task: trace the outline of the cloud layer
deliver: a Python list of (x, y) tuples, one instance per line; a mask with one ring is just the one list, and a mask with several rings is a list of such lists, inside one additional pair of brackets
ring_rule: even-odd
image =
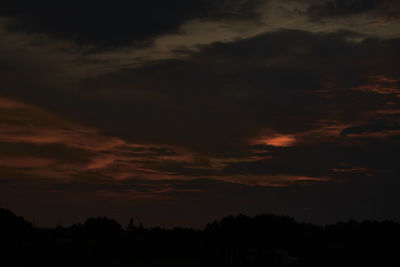
[(188, 2), (183, 0), (163, 1), (159, 0), (145, 1), (115, 1), (111, 3), (107, 1), (60, 1), (56, 2), (43, 0), (34, 2), (23, 0), (8, 0), (2, 2), (2, 9), (1, 16), (9, 18), (7, 28), (12, 31), (21, 31), (31, 33), (43, 33), (53, 37), (70, 39), (82, 45), (91, 45), (102, 48), (112, 48), (129, 45), (148, 46), (157, 36), (178, 31), (181, 25), (188, 21), (196, 19), (215, 20), (256, 20), (258, 15), (257, 9), (265, 1), (255, 0), (236, 0), (232, 1), (220, 0), (196, 0)]

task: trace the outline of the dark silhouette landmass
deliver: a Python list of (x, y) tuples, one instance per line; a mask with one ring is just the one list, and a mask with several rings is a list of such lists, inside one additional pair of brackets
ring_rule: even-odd
[(398, 256), (400, 245), (400, 224), (389, 221), (340, 222), (325, 227), (297, 222), (289, 217), (266, 214), (250, 217), (243, 215), (225, 217), (221, 220), (210, 223), (203, 230), (176, 228), (172, 229), (146, 228), (141, 224), (136, 226), (132, 218), (125, 229), (117, 221), (104, 217), (90, 218), (83, 224), (77, 224), (70, 227), (57, 227), (53, 229), (46, 229), (35, 227), (29, 222), (5, 209), (0, 209), (0, 266), (7, 266), (119, 266), (177, 266), (194, 267), (198, 266), (221, 267), (286, 267), (349, 266), (353, 267), (366, 266), (400, 266)]

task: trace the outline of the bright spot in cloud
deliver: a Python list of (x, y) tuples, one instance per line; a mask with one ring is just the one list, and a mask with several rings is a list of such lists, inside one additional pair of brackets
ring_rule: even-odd
[(288, 147), (293, 146), (296, 142), (296, 141), (295, 137), (288, 135), (275, 135), (277, 136), (265, 137), (261, 138), (263, 139), (258, 140), (258, 143), (264, 144), (272, 146), (281, 147)]

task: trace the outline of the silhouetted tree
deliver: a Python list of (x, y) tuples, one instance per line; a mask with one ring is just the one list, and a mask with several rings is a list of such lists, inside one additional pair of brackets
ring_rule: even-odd
[(129, 224), (128, 224), (126, 229), (128, 230), (126, 231), (133, 231), (135, 229), (134, 224), (133, 218), (130, 218), (129, 220)]
[(197, 230), (181, 228), (165, 229), (158, 227), (146, 229), (141, 223), (135, 228), (131, 218), (127, 228), (135, 231), (124, 231), (117, 221), (104, 217), (90, 218), (83, 224), (77, 224), (70, 227), (57, 227), (53, 229), (36, 228), (22, 218), (15, 216), (10, 210), (0, 209), (0, 266), (5, 265), (6, 260), (13, 262), (9, 266), (56, 266), (60, 267), (81, 266), (182, 266), (227, 267), (271, 267), (358, 266), (368, 267), (377, 266), (393, 267), (398, 265), (397, 254), (400, 247), (400, 224), (393, 222), (365, 221), (361, 223), (354, 221), (342, 222), (324, 227), (296, 222), (293, 218), (268, 214), (264, 214), (253, 217), (242, 215), (226, 217), (208, 224), (204, 230)]

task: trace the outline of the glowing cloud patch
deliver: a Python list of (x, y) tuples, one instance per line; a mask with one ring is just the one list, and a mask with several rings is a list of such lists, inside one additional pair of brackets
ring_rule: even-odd
[(260, 143), (272, 146), (281, 147), (288, 147), (293, 146), (296, 142), (296, 141), (295, 137), (288, 135), (277, 135), (279, 136), (267, 137), (260, 140), (259, 139)]

